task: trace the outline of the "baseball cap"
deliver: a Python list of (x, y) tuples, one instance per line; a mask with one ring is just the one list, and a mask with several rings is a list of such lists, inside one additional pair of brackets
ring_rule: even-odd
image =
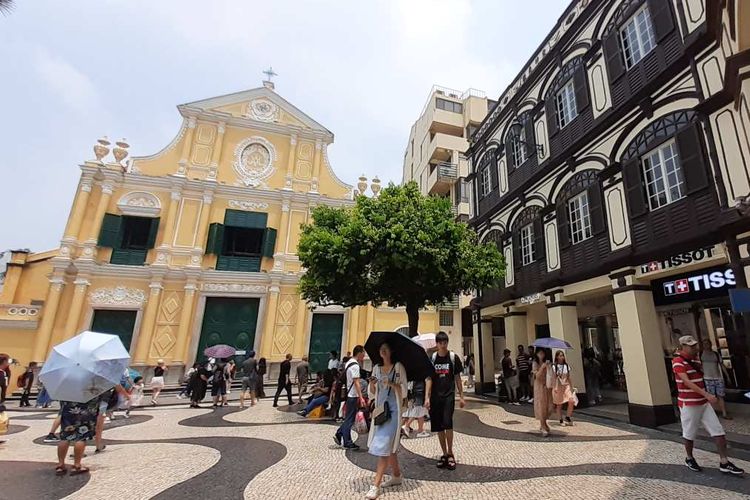
[(678, 342), (679, 341), (680, 345), (686, 345), (691, 346), (696, 345), (699, 343), (698, 342), (693, 336), (687, 335), (679, 338)]

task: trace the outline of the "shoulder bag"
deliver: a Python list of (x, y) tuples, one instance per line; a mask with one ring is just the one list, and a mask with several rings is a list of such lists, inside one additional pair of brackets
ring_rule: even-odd
[[(382, 425), (386, 423), (391, 419), (391, 415), (390, 406), (386, 396), (386, 400), (381, 405), (377, 405), (374, 410), (373, 415), (373, 420), (374, 424), (378, 426)], [(396, 367), (394, 365), (391, 371), (390, 378), (391, 376), (391, 384), (395, 379), (395, 371)], [(390, 395), (391, 388), (389, 385), (388, 391), (388, 395)]]

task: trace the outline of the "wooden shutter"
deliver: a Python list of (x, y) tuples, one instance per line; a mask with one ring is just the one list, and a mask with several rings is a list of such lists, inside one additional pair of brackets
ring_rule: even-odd
[(555, 100), (556, 96), (556, 92), (550, 92), (547, 99), (545, 103), (545, 112), (547, 124), (548, 132), (550, 138), (558, 132), (558, 128), (556, 106)]
[(625, 68), (619, 41), (619, 29), (615, 28), (604, 40), (603, 47), (610, 82), (615, 82), (624, 74)]
[(494, 154), (493, 159), (487, 163), (486, 168), (490, 169), (491, 188), (490, 191), (491, 192), (497, 189), (499, 184), (497, 163), (494, 159)]
[(275, 249), (276, 238), (277, 234), (277, 230), (272, 228), (265, 228), (262, 244), (262, 257), (268, 257), (273, 258)]
[(521, 249), (521, 245), (520, 234), (521, 226), (513, 230), (512, 239), (512, 249), (514, 264), (514, 269), (518, 270), (522, 266)]
[(573, 79), (577, 113), (580, 114), (590, 103), (585, 63), (582, 62), (574, 72)]
[(623, 177), (626, 189), (628, 211), (631, 218), (638, 217), (647, 213), (648, 207), (645, 195), (645, 188), (642, 180), (640, 158), (636, 157), (626, 162), (623, 166)]
[(160, 222), (160, 218), (153, 218), (150, 225), (147, 243), (147, 248), (150, 249), (154, 248), (156, 240)]
[(224, 222), (226, 226), (238, 227), (252, 229), (265, 229), (267, 225), (267, 220), (268, 214), (263, 212), (255, 212), (235, 210), (226, 210)]
[(544, 229), (541, 215), (533, 221), (534, 253), (534, 261), (546, 259), (546, 250), (544, 242)]
[(602, 196), (600, 184), (597, 179), (587, 190), (589, 214), (591, 222), (592, 234), (595, 236), (600, 234), (605, 231), (606, 227), (602, 202)]
[(536, 151), (534, 145), (536, 144), (534, 132), (534, 121), (533, 117), (530, 113), (523, 125), (524, 127), (526, 144), (526, 157), (528, 158), (535, 155)]
[(558, 231), (559, 246), (560, 250), (568, 248), (571, 244), (569, 225), (568, 200), (565, 200), (556, 206), (556, 216)]
[(508, 166), (508, 171), (515, 167), (514, 161), (513, 150), (513, 144), (515, 136), (515, 131), (514, 127), (511, 127), (508, 132), (505, 143), (505, 150), (506, 162)]
[(698, 124), (694, 124), (689, 127), (679, 132), (676, 137), (676, 141), (679, 153), (679, 158), (686, 186), (686, 194), (690, 194), (703, 189), (709, 185), (704, 158), (703, 151), (701, 145), (700, 129)]
[(654, 30), (656, 41), (658, 42), (665, 38), (674, 28), (674, 20), (670, 4), (673, 2), (662, 0), (648, 0), (647, 2), (650, 15)]
[(208, 237), (206, 247), (206, 254), (211, 254), (220, 255), (222, 251), (224, 235), (224, 225), (219, 223), (213, 223), (209, 225)]
[(122, 221), (122, 217), (114, 214), (105, 213), (99, 235), (97, 245), (101, 247), (106, 247), (115, 248), (120, 246), (122, 237), (121, 233)]

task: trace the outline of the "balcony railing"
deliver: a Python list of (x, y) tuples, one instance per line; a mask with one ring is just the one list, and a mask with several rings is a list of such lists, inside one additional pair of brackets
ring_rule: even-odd
[(42, 306), (34, 305), (4, 304), (0, 304), (0, 324), (10, 328), (31, 329), (36, 328), (41, 315)]
[(456, 164), (442, 162), (438, 163), (436, 167), (438, 171), (438, 181), (455, 181), (458, 177), (458, 169)]

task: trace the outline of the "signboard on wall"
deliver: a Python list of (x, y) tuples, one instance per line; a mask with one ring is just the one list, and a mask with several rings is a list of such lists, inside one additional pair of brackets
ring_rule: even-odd
[(728, 296), (728, 290), (736, 287), (734, 272), (725, 265), (673, 275), (664, 279), (655, 280), (651, 283), (655, 306), (667, 305)]
[(679, 254), (673, 255), (666, 259), (658, 261), (651, 261), (640, 266), (640, 275), (649, 274), (685, 266), (690, 264), (697, 263), (720, 257), (722, 253), (720, 245), (711, 245)]

